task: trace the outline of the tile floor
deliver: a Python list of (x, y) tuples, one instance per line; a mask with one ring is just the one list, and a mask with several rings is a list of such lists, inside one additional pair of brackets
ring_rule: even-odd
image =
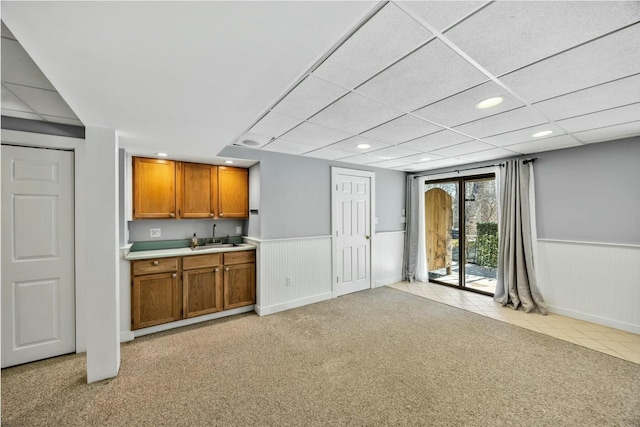
[(433, 283), (407, 282), (399, 282), (388, 286), (389, 287), (446, 304), (551, 336), (629, 361), (640, 364), (640, 335), (580, 320), (552, 313), (545, 316), (535, 313), (527, 313), (506, 308), (493, 301), (492, 297)]

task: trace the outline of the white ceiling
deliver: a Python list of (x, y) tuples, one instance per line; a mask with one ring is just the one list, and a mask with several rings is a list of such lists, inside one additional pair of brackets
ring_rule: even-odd
[[(373, 3), (363, 2), (2, 2), (2, 19), (84, 124), (118, 129), (123, 146), (140, 155), (164, 151), (177, 158), (212, 159), (227, 145), (253, 139), (259, 149), (401, 170), (423, 170), (582, 145), (640, 134), (640, 1), (525, 1), (438, 1)], [(484, 110), (474, 108), (479, 100), (498, 95), (506, 99), (499, 106)], [(549, 137), (535, 138), (530, 135), (543, 130), (553, 130)], [(29, 90), (13, 88), (10, 93), (27, 97)], [(355, 148), (365, 142), (370, 148)]]

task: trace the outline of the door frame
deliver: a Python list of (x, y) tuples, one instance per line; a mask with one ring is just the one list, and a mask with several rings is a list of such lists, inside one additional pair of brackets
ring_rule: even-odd
[(84, 167), (85, 157), (85, 139), (34, 133), (2, 129), (1, 145), (11, 145), (29, 148), (52, 149), (68, 151), (72, 151), (74, 155), (74, 178), (73, 182), (74, 212), (74, 254), (75, 270), (74, 274), (75, 290), (75, 331), (76, 335), (75, 352), (81, 353), (86, 351), (86, 336), (87, 332), (85, 320), (87, 316), (86, 303), (86, 286), (88, 273), (85, 269), (85, 210), (84, 205), (78, 201), (85, 200), (85, 171)]
[[(331, 281), (332, 297), (336, 298), (338, 294), (337, 286), (338, 282), (338, 264), (337, 257), (338, 253), (337, 242), (337, 229), (338, 207), (336, 201), (336, 188), (338, 175), (349, 175), (369, 178), (371, 183), (370, 190), (370, 203), (368, 212), (370, 224), (370, 247), (368, 268), (368, 272), (370, 279), (370, 289), (374, 287), (373, 267), (372, 266), (375, 241), (375, 228), (376, 224), (375, 209), (375, 172), (363, 170), (335, 167), (331, 167), (331, 230), (332, 252), (332, 274)], [(336, 282), (333, 281), (333, 277), (336, 277)]]
[[(427, 182), (454, 180), (462, 180), (466, 178), (491, 174), (494, 174), (497, 189), (499, 185), (500, 166), (489, 166), (485, 167), (480, 167), (472, 170), (461, 172), (459, 171), (447, 172), (439, 174), (420, 176), (419, 181), (420, 194), (419, 201), (419, 210), (421, 213), (419, 216), (422, 226), (420, 233), (424, 234), (424, 229), (426, 226), (424, 216), (425, 207), (424, 192), (421, 192)], [(427, 270), (427, 282), (430, 282), (478, 293), (487, 294), (483, 292), (461, 286), (457, 286), (438, 281), (432, 281), (428, 280), (428, 267)], [(459, 210), (459, 216), (464, 219), (464, 202)], [(498, 227), (500, 230), (500, 202), (498, 199)], [(462, 278), (465, 273), (463, 264), (459, 271), (459, 278)], [(464, 222), (459, 225), (461, 236), (465, 232), (464, 227)], [(464, 188), (459, 188), (460, 194), (464, 194)], [(499, 191), (496, 196), (499, 200)]]

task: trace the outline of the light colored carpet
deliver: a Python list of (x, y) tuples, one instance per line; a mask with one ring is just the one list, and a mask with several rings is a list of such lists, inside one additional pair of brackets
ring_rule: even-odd
[(122, 346), (122, 365), (119, 377), (91, 385), (85, 384), (85, 355), (65, 356), (2, 370), (2, 424), (21, 426), (58, 425), (167, 425), (268, 426), (334, 425), (525, 426), (636, 426), (640, 425), (640, 366), (544, 335), (389, 288), (379, 288), (261, 318), (253, 314), (240, 315), (143, 337)]

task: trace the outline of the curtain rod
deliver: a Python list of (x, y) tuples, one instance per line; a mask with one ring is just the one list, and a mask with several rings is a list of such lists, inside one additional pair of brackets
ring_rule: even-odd
[[(506, 163), (498, 163), (496, 164), (488, 165), (456, 170), (450, 171), (449, 173), (453, 172), (460, 173), (458, 172), (473, 170), (486, 168), (491, 167), (504, 167)], [(414, 179), (417, 178), (434, 175), (439, 175), (443, 173), (448, 173), (446, 172), (437, 172), (439, 173), (429, 174), (417, 175), (413, 176)], [(532, 163), (538, 158), (530, 158), (528, 159), (523, 160), (523, 164)]]

